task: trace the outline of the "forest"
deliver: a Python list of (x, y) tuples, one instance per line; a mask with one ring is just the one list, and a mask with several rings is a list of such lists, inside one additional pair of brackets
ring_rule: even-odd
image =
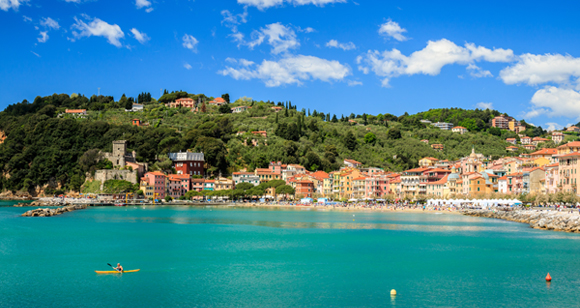
[[(389, 113), (374, 115), (338, 115), (298, 107), (289, 102), (257, 101), (243, 96), (226, 106), (231, 107), (243, 105), (252, 107), (243, 113), (224, 112), (224, 108), (208, 107), (206, 111), (197, 113), (185, 108), (168, 108), (159, 101), (181, 97), (189, 97), (205, 101), (214, 99), (203, 94), (190, 94), (182, 91), (166, 93), (157, 101), (144, 91), (135, 99), (124, 95), (116, 102), (112, 96), (91, 96), (60, 94), (37, 98), (31, 103), (26, 100), (9, 106), (0, 113), (0, 129), (8, 136), (0, 146), (0, 189), (4, 190), (33, 192), (43, 187), (48, 192), (57, 188), (78, 191), (93, 170), (104, 167), (105, 162), (97, 158), (98, 151), (111, 151), (113, 140), (123, 139), (128, 141), (128, 150), (136, 152), (138, 161), (149, 163), (151, 170), (172, 171), (166, 153), (180, 151), (200, 151), (205, 154), (207, 175), (214, 176), (220, 174), (227, 176), (242, 169), (252, 170), (267, 167), (270, 161), (300, 164), (312, 171), (321, 170), (329, 172), (341, 168), (344, 158), (355, 159), (364, 165), (399, 171), (416, 167), (420, 159), (426, 156), (454, 160), (469, 154), (473, 146), (478, 153), (498, 158), (507, 155), (517, 155), (521, 152), (507, 153), (505, 138), (516, 134), (506, 131), (495, 132), (488, 120), (500, 112), (488, 110), (436, 109), (414, 115), (395, 116)], [(462, 135), (421, 123), (419, 119), (442, 120), (472, 128), (469, 133)], [(67, 108), (88, 109), (88, 116), (76, 117), (63, 113)], [(146, 105), (142, 112), (127, 112), (128, 103), (141, 102)], [(433, 143), (444, 144), (444, 151), (438, 152), (430, 148)], [(135, 118), (140, 119), (144, 126), (133, 126), (130, 121)], [(267, 131), (267, 138), (251, 132), (255, 131)], [(545, 134), (543, 130), (534, 128), (536, 133)], [(282, 111), (276, 112), (274, 106), (282, 107)], [(223, 98), (229, 100), (229, 95), (223, 94)]]

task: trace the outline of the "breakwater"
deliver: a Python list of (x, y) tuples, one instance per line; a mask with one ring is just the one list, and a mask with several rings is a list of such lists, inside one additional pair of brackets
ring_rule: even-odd
[(531, 228), (558, 231), (580, 233), (580, 214), (576, 211), (567, 211), (561, 212), (549, 210), (483, 210), (468, 209), (460, 211), (464, 215), (478, 217), (493, 218), (529, 224)]
[(60, 215), (65, 213), (68, 212), (85, 209), (89, 206), (86, 205), (70, 205), (72, 206), (67, 206), (59, 208), (54, 209), (46, 208), (42, 208), (38, 209), (30, 210), (21, 215), (21, 216), (26, 217), (48, 217)]

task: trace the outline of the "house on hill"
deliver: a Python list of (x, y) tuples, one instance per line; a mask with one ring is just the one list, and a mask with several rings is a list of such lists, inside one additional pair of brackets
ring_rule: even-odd
[(357, 168), (363, 165), (359, 162), (355, 160), (349, 159), (344, 159), (344, 165), (347, 165), (345, 166), (353, 168)]
[(216, 98), (208, 103), (211, 106), (215, 106), (220, 107), (218, 106), (226, 105), (227, 103), (223, 98), (219, 97)]
[(247, 106), (238, 106), (231, 108), (233, 114), (234, 113), (241, 113), (249, 109), (251, 107)]
[(468, 132), (468, 131), (465, 127), (459, 126), (457, 126), (452, 128), (452, 132), (457, 133), (464, 134)]

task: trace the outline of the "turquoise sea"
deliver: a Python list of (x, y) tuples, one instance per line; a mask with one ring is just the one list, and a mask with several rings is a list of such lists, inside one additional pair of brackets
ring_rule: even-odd
[[(456, 215), (350, 212), (305, 210), (251, 209), (228, 207), (98, 207), (48, 218), (19, 217), (27, 208), (9, 208), (10, 202), (0, 203), (0, 307), (391, 307), (578, 307), (580, 303), (580, 235), (534, 230), (523, 224)], [(119, 262), (127, 269), (142, 269), (137, 273), (98, 275), (94, 270), (109, 270), (107, 263), (115, 264)], [(549, 271), (554, 281), (548, 285), (543, 279)], [(395, 288), (398, 294), (394, 299), (388, 292)]]

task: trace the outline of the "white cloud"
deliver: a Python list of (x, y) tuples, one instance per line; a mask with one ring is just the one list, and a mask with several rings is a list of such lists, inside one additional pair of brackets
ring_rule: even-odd
[(547, 131), (561, 130), (563, 127), (563, 126), (557, 123), (551, 122), (546, 123), (545, 124), (547, 127)]
[(303, 29), (299, 27), (298, 26), (298, 30), (299, 32), (310, 33), (315, 32), (316, 30), (310, 27), (305, 28)]
[(489, 77), (493, 77), (493, 76), (490, 71), (481, 69), (481, 68), (476, 65), (472, 63), (471, 63), (467, 66), (466, 70), (467, 69), (472, 77), (476, 78)]
[(232, 33), (228, 36), (234, 37), (234, 41), (238, 42), (238, 48), (244, 41), (244, 35), (238, 31), (238, 25), (242, 24), (247, 22), (247, 18), (248, 14), (246, 9), (243, 13), (234, 15), (229, 10), (222, 10), (221, 13), (223, 17), (222, 24), (231, 29)]
[(14, 11), (18, 11), (20, 5), (22, 5), (29, 2), (27, 1), (29, 0), (0, 0), (0, 9), (4, 11), (8, 11), (9, 9), (13, 9)]
[(145, 33), (141, 32), (140, 32), (135, 28), (133, 28), (130, 30), (136, 40), (138, 40), (142, 45), (150, 39)]
[(359, 81), (356, 81), (351, 80), (347, 81), (348, 86), (352, 86), (363, 85), (363, 83)]
[(505, 68), (500, 71), (500, 78), (507, 84), (515, 84), (524, 83), (530, 85), (537, 85), (551, 82), (555, 83), (564, 84), (569, 83), (572, 78), (577, 83), (580, 76), (580, 58), (575, 58), (569, 55), (552, 54), (536, 55), (527, 53), (519, 56), (515, 65)]
[(153, 9), (149, 6), (151, 6), (151, 2), (147, 0), (136, 0), (135, 4), (137, 9), (146, 8), (147, 8), (146, 10), (147, 12), (151, 12)]
[(218, 74), (231, 77), (237, 80), (261, 79), (267, 87), (275, 87), (290, 84), (302, 85), (303, 81), (314, 80), (320, 80), (326, 82), (342, 80), (351, 73), (349, 68), (334, 60), (327, 60), (312, 56), (297, 55), (295, 56), (288, 56), (278, 61), (273, 61), (263, 60), (262, 63), (257, 65), (250, 61), (242, 59), (239, 61), (242, 65), (237, 68), (226, 66), (225, 69), (218, 71)]
[(349, 50), (356, 49), (356, 48), (355, 44), (351, 42), (345, 43), (340, 43), (336, 40), (333, 39), (326, 43), (326, 47), (329, 47), (340, 48), (344, 50)]
[(90, 20), (90, 23), (88, 24), (81, 20), (75, 17), (75, 24), (71, 25), (72, 33), (74, 37), (73, 41), (83, 37), (98, 36), (106, 38), (109, 43), (117, 47), (122, 47), (120, 40), (124, 37), (124, 33), (118, 25), (112, 25), (108, 23), (97, 18), (92, 18), (86, 15), (82, 15), (85, 19)]
[(283, 5), (285, 3), (290, 4), (295, 6), (306, 5), (312, 4), (318, 6), (323, 6), (327, 4), (338, 3), (345, 3), (347, 0), (237, 0), (238, 4), (242, 4), (248, 6), (252, 6), (256, 7), (260, 10), (264, 10), (271, 7)]
[(23, 20), (26, 22), (31, 22), (32, 20), (33, 19), (27, 16), (23, 15)]
[(189, 70), (193, 67), (188, 63), (184, 63), (184, 69), (185, 67), (188, 71)]
[(489, 102), (481, 102), (476, 104), (476, 108), (482, 109), (484, 110), (488, 109), (492, 110), (493, 108), (493, 103)]
[(247, 44), (251, 49), (263, 43), (266, 38), (269, 45), (272, 46), (271, 53), (273, 54), (277, 54), (288, 51), (290, 49), (297, 49), (300, 45), (297, 39), (295, 31), (286, 26), (285, 26), (278, 22), (278, 23), (269, 24), (259, 30), (255, 30), (252, 34), (252, 41), (248, 42)]
[(32, 53), (36, 56), (40, 58), (41, 56), (38, 54), (32, 51), (30, 52)]
[(403, 41), (407, 40), (407, 37), (406, 37), (402, 34), (408, 31), (407, 30), (403, 28), (400, 27), (398, 23), (391, 20), (388, 20), (388, 21), (380, 26), (378, 33), (383, 36), (387, 37), (391, 37), (399, 41)]
[(58, 30), (60, 27), (60, 26), (57, 21), (54, 20), (49, 17), (47, 18), (45, 18), (41, 19), (40, 24), (46, 28)]
[(537, 91), (532, 97), (531, 102), (534, 106), (531, 112), (527, 112), (533, 117), (542, 114), (546, 114), (550, 117), (556, 117), (561, 116), (570, 118), (575, 116), (578, 119), (580, 119), (580, 93), (572, 89), (560, 88), (549, 86)]
[(41, 31), (40, 33), (40, 37), (38, 38), (38, 42), (43, 43), (45, 43), (49, 38), (48, 33), (47, 35), (48, 31), (43, 31), (43, 32)]
[(191, 35), (185, 34), (182, 39), (183, 41), (183, 42), (182, 46), (194, 52), (195, 53), (197, 53), (197, 45), (199, 41), (194, 37)]
[(408, 56), (403, 55), (399, 50), (394, 49), (381, 52), (377, 51), (369, 51), (357, 58), (358, 69), (367, 75), (371, 70), (378, 76), (383, 78), (382, 85), (388, 87), (390, 78), (406, 75), (424, 74), (434, 76), (439, 74), (443, 66), (455, 64), (468, 65), (476, 61), (503, 62), (509, 62), (513, 57), (513, 51), (504, 49), (489, 49), (481, 46), (475, 47), (475, 45), (467, 43), (464, 47), (459, 46), (445, 38), (437, 41), (429, 41), (424, 49), (414, 52)]

